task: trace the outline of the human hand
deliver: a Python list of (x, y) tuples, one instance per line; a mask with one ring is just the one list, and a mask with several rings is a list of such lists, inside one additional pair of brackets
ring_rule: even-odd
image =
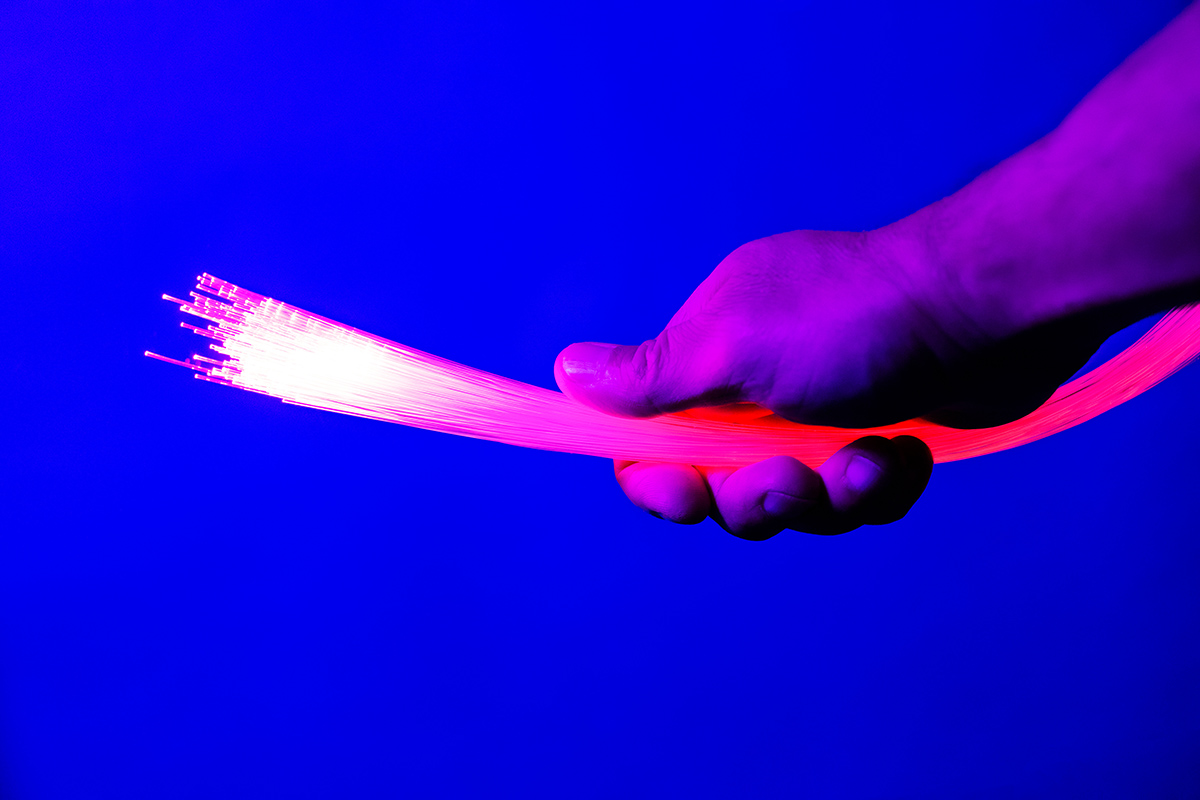
[[(943, 272), (912, 227), (894, 226), (871, 233), (793, 232), (751, 242), (727, 257), (688, 299), (659, 336), (636, 347), (583, 343), (565, 348), (554, 364), (557, 384), (569, 396), (605, 412), (636, 418), (681, 411), (694, 416), (725, 418), (768, 413), (751, 405), (704, 408), (733, 403), (751, 403), (795, 422), (861, 428), (880, 426), (920, 416), (959, 427), (986, 427), (1016, 419), (1037, 407), (1090, 356), (1110, 331), (1080, 320), (1016, 331), (946, 289)], [(924, 490), (933, 464), (928, 448), (914, 437), (872, 437), (857, 440), (814, 469), (782, 455), (739, 470), (617, 461), (616, 480), (635, 504), (658, 516), (682, 523), (697, 523), (709, 515), (734, 535), (761, 540), (788, 528), (815, 533), (841, 533), (865, 524), (882, 524), (901, 519)]]
[[(856, 233), (796, 231), (748, 243), (724, 259), (655, 338), (635, 347), (584, 343), (565, 348), (555, 363), (556, 382), (566, 394), (601, 411), (635, 418), (673, 412), (722, 417), (763, 413), (754, 407), (714, 408), (729, 403), (754, 404), (795, 422), (865, 429), (919, 417), (956, 428), (990, 427), (1015, 420), (1040, 406), (1112, 333), (1156, 311), (1200, 300), (1200, 4), (1195, 2), (1091, 91), (1055, 131), (982, 175), (955, 194), (879, 231)], [(636, 504), (677, 522), (697, 522), (709, 514), (735, 534), (762, 539), (786, 527), (828, 533), (902, 517), (926, 485), (931, 461), (927, 447), (911, 437), (867, 437), (849, 445), (815, 470), (783, 456), (738, 470), (616, 462), (617, 481)]]

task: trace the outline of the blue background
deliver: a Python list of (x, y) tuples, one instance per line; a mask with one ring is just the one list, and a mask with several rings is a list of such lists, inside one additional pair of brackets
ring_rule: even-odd
[(197, 345), (160, 292), (185, 293), (200, 270), (429, 352), (547, 387), (555, 354), (573, 340), (637, 342), (652, 335), (723, 256), (743, 241), (794, 228), (864, 229), (887, 223), (943, 196), (1050, 130), (1087, 90), (1183, 7), (1180, 2), (737, 4), (731, 7), (413, 3), (366, 10), (307, 4), (6, 3), (0, 11), (0, 251), (4, 356), (0, 395), (0, 784), (12, 798), (513, 797), (760, 797), (849, 798), (1192, 797), (1200, 795), (1200, 548), (1196, 523), (1199, 367), (1093, 422), (1017, 451), (938, 467), (925, 497), (903, 522), (831, 539), (786, 533), (764, 544), (736, 540), (713, 525), (674, 527), (628, 505), (601, 459), (529, 451), (308, 410), (189, 379), (187, 372), (141, 357), (143, 348), (182, 357)]

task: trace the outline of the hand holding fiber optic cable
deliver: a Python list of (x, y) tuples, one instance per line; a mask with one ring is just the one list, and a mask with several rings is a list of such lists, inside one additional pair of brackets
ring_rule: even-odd
[[(748, 243), (723, 260), (656, 337), (636, 347), (580, 343), (563, 350), (554, 366), (562, 392), (593, 408), (627, 418), (684, 411), (708, 419), (745, 420), (768, 414), (811, 425), (870, 428), (916, 418), (959, 429), (991, 428), (1023, 417), (1046, 401), (1111, 334), (1157, 311), (1200, 300), (1200, 4), (1194, 3), (1097, 86), (1054, 132), (987, 172), (953, 195), (885, 228), (865, 233), (791, 232)], [(761, 540), (788, 528), (817, 533), (836, 533), (902, 518), (923, 490), (933, 465), (929, 449), (917, 438), (869, 436), (845, 446), (815, 470), (784, 454), (741, 468), (616, 460), (617, 481), (636, 505), (675, 522), (694, 523), (711, 516), (735, 535)]]
[[(1200, 7), (1194, 5), (1098, 86), (1056, 131), (946, 199), (879, 231), (853, 234), (800, 231), (750, 243), (726, 259), (655, 339), (639, 347), (588, 344), (569, 347), (554, 364), (560, 393), (449, 361), (304, 310), (205, 273), (186, 300), (163, 295), (206, 326), (181, 323), (208, 342), (208, 353), (181, 360), (147, 351), (147, 356), (186, 367), (204, 381), (274, 396), (288, 403), (514, 445), (615, 459), (621, 486), (640, 507), (673, 520), (694, 523), (709, 515), (739, 537), (766, 538), (785, 528), (832, 534), (901, 518), (924, 488), (933, 463), (981, 456), (1026, 444), (1087, 421), (1155, 386), (1200, 355), (1200, 161)], [(1170, 305), (1175, 307), (1136, 343), (1098, 367), (1059, 386), (1110, 333)]]

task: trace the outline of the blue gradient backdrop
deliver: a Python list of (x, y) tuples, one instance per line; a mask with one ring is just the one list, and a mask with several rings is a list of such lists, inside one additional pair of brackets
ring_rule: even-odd
[(903, 522), (835, 538), (783, 535), (765, 544), (735, 540), (711, 524), (675, 528), (627, 504), (603, 460), (530, 451), (285, 406), (267, 398), (192, 381), (185, 371), (143, 358), (142, 349), (183, 356), (196, 344), (160, 292), (185, 293), (200, 270), (430, 352), (547, 387), (555, 353), (577, 339), (633, 343), (653, 335), (723, 255), (746, 240), (794, 228), (864, 229), (886, 223), (943, 196), (1051, 129), (1087, 90), (1182, 8), (1181, 2), (737, 4), (733, 7), (412, 3), (362, 10), (307, 4), (6, 3), (0, 13), (0, 264), (3, 271), (0, 502), (0, 783), (11, 798), (641, 797), (804, 798), (1200, 797), (1200, 543), (1197, 539), (1200, 367), (1089, 424), (1020, 450), (937, 468), (925, 497)]

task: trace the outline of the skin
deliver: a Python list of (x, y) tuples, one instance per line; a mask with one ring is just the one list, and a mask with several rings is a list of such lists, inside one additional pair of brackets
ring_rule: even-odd
[[(1194, 3), (1097, 86), (1052, 133), (985, 173), (953, 195), (885, 228), (866, 232), (794, 231), (747, 243), (725, 258), (654, 338), (634, 347), (582, 342), (567, 347), (555, 361), (556, 382), (569, 397), (611, 414), (641, 418), (679, 411), (725, 419), (773, 413), (799, 423), (870, 428), (917, 417), (958, 428), (990, 427), (1020, 418), (1042, 404), (1112, 333), (1159, 310), (1200, 300), (1200, 3)], [(902, 518), (924, 490), (933, 468), (929, 449), (914, 437), (860, 438), (815, 469), (783, 455), (737, 470), (673, 464), (615, 462), (616, 480), (634, 504), (674, 523), (695, 524), (710, 516), (732, 534), (749, 539), (766, 539), (786, 529), (829, 535)]]

